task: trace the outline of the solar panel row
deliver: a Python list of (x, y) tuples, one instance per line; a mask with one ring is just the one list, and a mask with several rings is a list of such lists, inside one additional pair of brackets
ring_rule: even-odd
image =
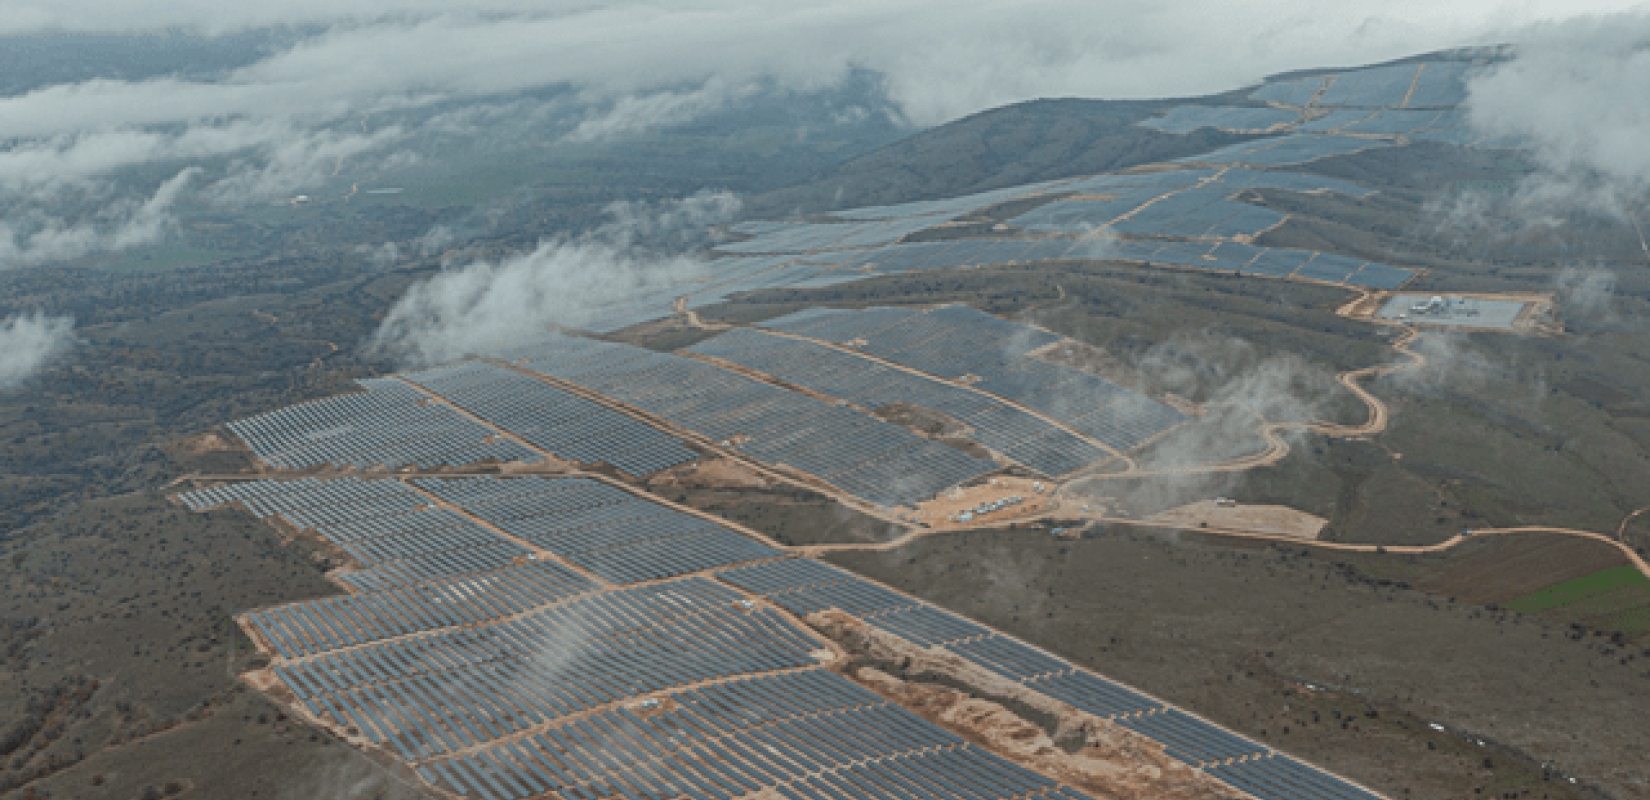
[(230, 423), (228, 427), (250, 447), (257, 456), (273, 466), (285, 469), (304, 469), (327, 464), (363, 468), (381, 466), (389, 468), (469, 465), (486, 460), (537, 462), (543, 458), (514, 442), (487, 442), (493, 432), (447, 407), (420, 403), (428, 398), (416, 389), (394, 379), (370, 379), (358, 381), (368, 391), (307, 402)]
[(642, 476), (695, 459), (698, 454), (675, 438), (639, 421), (511, 370), (483, 362), (473, 361), (408, 374), (404, 377), (481, 418), (567, 460), (588, 464), (608, 463), (634, 476)]
[(1025, 411), (963, 387), (906, 372), (851, 353), (810, 342), (749, 329), (735, 329), (693, 346), (690, 350), (755, 369), (781, 379), (874, 410), (896, 403), (908, 403), (939, 411), (973, 428), (972, 437), (987, 447), (1047, 475), (1058, 476), (1110, 457), (1110, 453)]
[(450, 496), (449, 484), (467, 495), (454, 497), (450, 502), (461, 502), (472, 515), (511, 535), (530, 542), (609, 581), (622, 584), (666, 578), (720, 566), (777, 557), (782, 552), (704, 519), (669, 508), (587, 478), (534, 479), (530, 481), (490, 480), (482, 494), (465, 485), (471, 481), (421, 480), (419, 486), (445, 498)]
[[(968, 375), (978, 379), (973, 388), (1042, 412), (1081, 433), (1118, 450), (1129, 450), (1186, 419), (1179, 412), (1090, 374), (1026, 357), (1028, 352), (1060, 340), (1058, 335), (995, 317), (964, 306), (956, 305), (922, 312), (891, 309), (875, 309), (779, 318), (762, 323), (764, 327), (836, 342), (863, 341), (861, 351), (951, 381)], [(1011, 407), (982, 408), (970, 417), (971, 423), (988, 430), (999, 426), (1024, 429)]]
[[(814, 664), (812, 634), (714, 581), (692, 576), (608, 591), (552, 562), (532, 562), (494, 570), (477, 579), (427, 582), (419, 591), (372, 592), (258, 611), (247, 619), (276, 649), (275, 673), (313, 714), (397, 752), (436, 786), (485, 798), (522, 798), (555, 791), (571, 797), (734, 797), (769, 787), (785, 797), (1043, 797), (1078, 800), (1081, 795), (980, 749)], [(1166, 743), (1172, 756), (1217, 771), (1266, 800), (1299, 800), (1310, 795), (1369, 800), (1360, 790), (979, 625), (816, 561), (786, 557), (720, 569), (717, 580), (760, 594), (796, 615), (836, 607), (921, 647), (943, 647), (992, 672)], [(560, 515), (554, 536), (569, 551), (613, 552), (587, 535), (618, 519), (613, 542), (628, 543), (662, 515), (625, 507), (630, 494), (589, 478), (417, 479), (416, 487), (502, 526)], [(254, 504), (266, 515), (361, 507), (411, 491), (398, 481), (297, 480), (228, 485), (186, 494), (183, 502), (200, 510), (232, 502)], [(479, 543), (482, 530), (443, 509), (347, 520), (323, 529), (370, 556), (442, 551), (444, 535), (454, 543)], [(395, 521), (422, 517), (438, 523), (403, 530)]]
[(793, 467), (818, 477), (870, 502), (891, 506), (908, 505), (931, 497), (946, 487), (995, 470), (997, 465), (930, 441), (864, 413), (815, 400), (694, 359), (657, 353), (625, 345), (559, 336), (526, 364), (529, 368), (585, 386), (722, 441), (763, 462)]
[(1177, 106), (1163, 116), (1141, 121), (1138, 125), (1173, 134), (1185, 134), (1201, 128), (1213, 128), (1236, 133), (1264, 133), (1297, 121), (1300, 115), (1292, 110), (1268, 107), (1246, 107), (1200, 106)]

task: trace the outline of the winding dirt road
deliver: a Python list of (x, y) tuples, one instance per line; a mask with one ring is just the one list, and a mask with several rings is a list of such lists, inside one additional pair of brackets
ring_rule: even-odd
[(1625, 531), (1629, 523), (1637, 517), (1650, 511), (1650, 505), (1636, 510), (1630, 513), (1621, 521), (1616, 532), (1616, 539), (1624, 543), (1625, 541)]
[[(1186, 524), (1125, 517), (1089, 516), (1088, 521), (1203, 533), (1280, 542), (1289, 544), (1347, 552), (1409, 554), (1423, 554), (1444, 552), (1470, 540), (1485, 536), (1527, 533), (1543, 533), (1579, 537), (1598, 541), (1616, 548), (1642, 574), (1650, 579), (1650, 564), (1628, 545), (1602, 534), (1581, 530), (1543, 526), (1475, 529), (1468, 535), (1458, 534), (1443, 542), (1431, 545), (1373, 545), (1329, 542), (1282, 535), (1213, 527), (1188, 528)], [(895, 539), (878, 543), (854, 543), (802, 546), (791, 549), (810, 556), (839, 551), (887, 551), (899, 549), (920, 539), (931, 536), (987, 529), (1003, 529), (1019, 524), (1047, 519), (1049, 514), (1034, 518), (1019, 518), (965, 529), (949, 530), (914, 529)]]
[[(1274, 464), (1289, 454), (1290, 448), (1279, 432), (1289, 429), (1303, 429), (1333, 437), (1359, 437), (1384, 433), (1390, 422), (1389, 406), (1363, 386), (1364, 381), (1401, 370), (1418, 368), (1427, 364), (1424, 356), (1410, 348), (1419, 336), (1419, 330), (1410, 327), (1391, 346), (1408, 358), (1408, 362), (1391, 363), (1341, 373), (1336, 379), (1366, 404), (1369, 416), (1364, 423), (1350, 426), (1326, 423), (1264, 423), (1257, 432), (1269, 443), (1266, 451), (1218, 463), (1163, 470), (1133, 469), (1123, 472), (1088, 476), (1078, 479), (1085, 482), (1124, 478), (1135, 478), (1239, 471)], [(1436, 544), (1420, 546), (1383, 546), (1304, 540), (1296, 537), (1220, 528), (1196, 528), (1197, 532), (1274, 541), (1348, 552), (1419, 554), (1445, 552), (1472, 538), (1520, 533), (1544, 533), (1579, 537), (1602, 542), (1618, 549), (1635, 568), (1650, 579), (1650, 564), (1623, 540), (1626, 527), (1634, 518), (1650, 512), (1650, 506), (1630, 512), (1619, 524), (1615, 537), (1589, 531), (1543, 526), (1478, 529)], [(924, 537), (956, 531), (910, 528), (902, 535), (886, 542), (815, 545), (791, 548), (808, 556), (838, 551), (884, 551), (898, 549)], [(1187, 531), (1185, 524), (1124, 517), (1075, 515), (1091, 521)], [(1021, 517), (967, 529), (997, 528), (1067, 517), (1057, 510), (1053, 513)]]

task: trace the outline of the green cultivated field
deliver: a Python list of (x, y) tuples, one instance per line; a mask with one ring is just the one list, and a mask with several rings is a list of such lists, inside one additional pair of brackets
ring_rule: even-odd
[(1508, 607), (1521, 613), (1531, 614), (1556, 610), (1569, 617), (1586, 619), (1593, 626), (1631, 632), (1650, 631), (1650, 580), (1631, 566), (1624, 565), (1567, 581), (1511, 601)]

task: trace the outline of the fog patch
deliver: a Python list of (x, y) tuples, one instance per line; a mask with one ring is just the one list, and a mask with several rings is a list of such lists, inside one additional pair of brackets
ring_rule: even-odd
[(495, 261), (485, 260), (450, 269), (412, 286), (391, 308), (367, 346), (368, 353), (389, 357), (403, 368), (430, 366), (521, 345), (554, 328), (578, 329), (598, 318), (605, 308), (710, 277), (710, 266), (693, 244), (708, 224), (727, 220), (739, 207), (738, 197), (724, 192), (702, 192), (685, 199), (652, 204), (620, 203), (608, 207), (609, 222), (584, 236), (543, 241), (534, 250)]
[(388, 313), (370, 343), (369, 351), (391, 357), (403, 368), (430, 366), (521, 344), (554, 327), (579, 328), (595, 319), (604, 305), (615, 304), (644, 290), (710, 275), (708, 264), (696, 256), (644, 257), (604, 242), (546, 241), (531, 252), (498, 261), (478, 261), (413, 285)]
[(714, 226), (733, 220), (743, 208), (742, 198), (730, 191), (705, 189), (685, 198), (662, 202), (619, 201), (609, 204), (604, 210), (609, 219), (594, 232), (595, 236), (628, 247), (686, 250), (698, 248), (714, 242)]
[(152, 244), (161, 240), (176, 224), (172, 211), (180, 196), (201, 171), (191, 166), (166, 181), (147, 199), (141, 202), (128, 198), (109, 203), (92, 219), (73, 222), (34, 210), (0, 221), (0, 268), (79, 258), (92, 253)]
[(1331, 419), (1350, 394), (1329, 371), (1293, 354), (1264, 355), (1252, 343), (1213, 331), (1178, 334), (1146, 351), (1131, 366), (1161, 389), (1198, 402), (1204, 412), (1133, 454), (1141, 471), (1150, 475), (1139, 479), (1091, 478), (1076, 482), (1070, 490), (1096, 498), (1109, 498), (1114, 508), (1133, 514), (1148, 514), (1193, 501), (1235, 492), (1243, 483), (1242, 470), (1212, 471), (1205, 468), (1265, 453), (1273, 444), (1257, 433), (1263, 425), (1286, 423), (1272, 435), (1293, 450), (1315, 435), (1302, 426)]
[(1496, 195), (1472, 192), (1445, 201), (1432, 211), (1445, 227), (1460, 230), (1462, 237), (1532, 238), (1603, 219), (1637, 227), (1641, 248), (1650, 259), (1650, 247), (1643, 242), (1644, 204), (1650, 197), (1650, 150), (1642, 145), (1650, 136), (1650, 109), (1640, 100), (1650, 94), (1650, 14), (1639, 12), (1580, 17), (1530, 26), (1512, 34), (1515, 57), (1490, 68), (1468, 82), (1469, 98), (1464, 107), (1472, 127), (1483, 136), (1516, 145), (1534, 161), (1535, 170), (1518, 179), (1512, 192)]
[(395, 265), (401, 257), (401, 248), (395, 242), (386, 242), (376, 246), (362, 245), (355, 247), (355, 252), (364, 258), (369, 265), (376, 269), (387, 269)]
[(1525, 369), (1475, 345), (1471, 335), (1464, 332), (1445, 330), (1425, 330), (1409, 345), (1409, 349), (1422, 357), (1423, 362), (1416, 366), (1394, 371), (1380, 378), (1372, 388), (1378, 393), (1396, 391), (1420, 397), (1443, 397), (1468, 398), (1470, 402), (1491, 405), (1526, 418), (1539, 417), (1542, 404), (1551, 391), (1543, 368)]
[(584, 118), (563, 138), (570, 142), (585, 143), (621, 138), (688, 122), (724, 107), (735, 98), (749, 93), (750, 89), (742, 91), (733, 90), (723, 81), (713, 78), (697, 89), (679, 91), (671, 90), (624, 95), (608, 100), (593, 100), (593, 106), (585, 111)]
[(1591, 330), (1607, 330), (1621, 327), (1625, 322), (1615, 301), (1617, 276), (1614, 271), (1600, 267), (1572, 267), (1562, 269), (1554, 279), (1556, 305), (1561, 319), (1576, 327)]
[(73, 317), (49, 316), (39, 310), (29, 315), (17, 315), (0, 322), (0, 391), (11, 391), (21, 386), (31, 377), (68, 351), (75, 343)]
[(451, 245), (458, 241), (458, 237), (450, 227), (443, 225), (439, 225), (432, 228), (414, 242), (419, 254), (426, 257), (442, 254)]

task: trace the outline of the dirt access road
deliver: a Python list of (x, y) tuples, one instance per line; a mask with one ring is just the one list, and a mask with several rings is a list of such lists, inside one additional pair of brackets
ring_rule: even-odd
[[(1387, 430), (1391, 415), (1387, 404), (1364, 387), (1364, 381), (1401, 370), (1425, 366), (1426, 358), (1410, 348), (1419, 336), (1419, 329), (1409, 328), (1392, 345), (1409, 360), (1344, 372), (1337, 376), (1338, 381), (1362, 400), (1369, 410), (1365, 423), (1351, 426), (1322, 423), (1264, 423), (1258, 433), (1268, 441), (1268, 448), (1260, 453), (1218, 463), (1167, 470), (1132, 470), (1080, 478), (1084, 482), (1145, 477), (1238, 471), (1275, 464), (1291, 451), (1279, 432), (1289, 429), (1305, 429), (1328, 436), (1355, 437), (1375, 435)], [(1214, 527), (1200, 527), (1195, 530), (1230, 536), (1291, 543), (1351, 552), (1381, 552), (1415, 554), (1443, 552), (1475, 537), (1519, 533), (1546, 533), (1586, 538), (1606, 543), (1618, 549), (1640, 572), (1650, 579), (1650, 564), (1622, 540), (1626, 527), (1633, 519), (1650, 511), (1650, 506), (1628, 514), (1619, 525), (1615, 537), (1584, 530), (1539, 526), (1481, 529), (1429, 546), (1388, 546), (1309, 541), (1296, 537)], [(1076, 516), (1096, 522), (1124, 524), (1184, 531), (1188, 526), (1171, 521), (1072, 513), (1065, 503), (1056, 503), (1050, 512), (987, 523), (972, 528), (1006, 528), (1018, 524)], [(820, 545), (793, 548), (809, 555), (851, 550), (887, 551), (900, 548), (923, 537), (949, 531), (914, 528), (888, 542)]]

